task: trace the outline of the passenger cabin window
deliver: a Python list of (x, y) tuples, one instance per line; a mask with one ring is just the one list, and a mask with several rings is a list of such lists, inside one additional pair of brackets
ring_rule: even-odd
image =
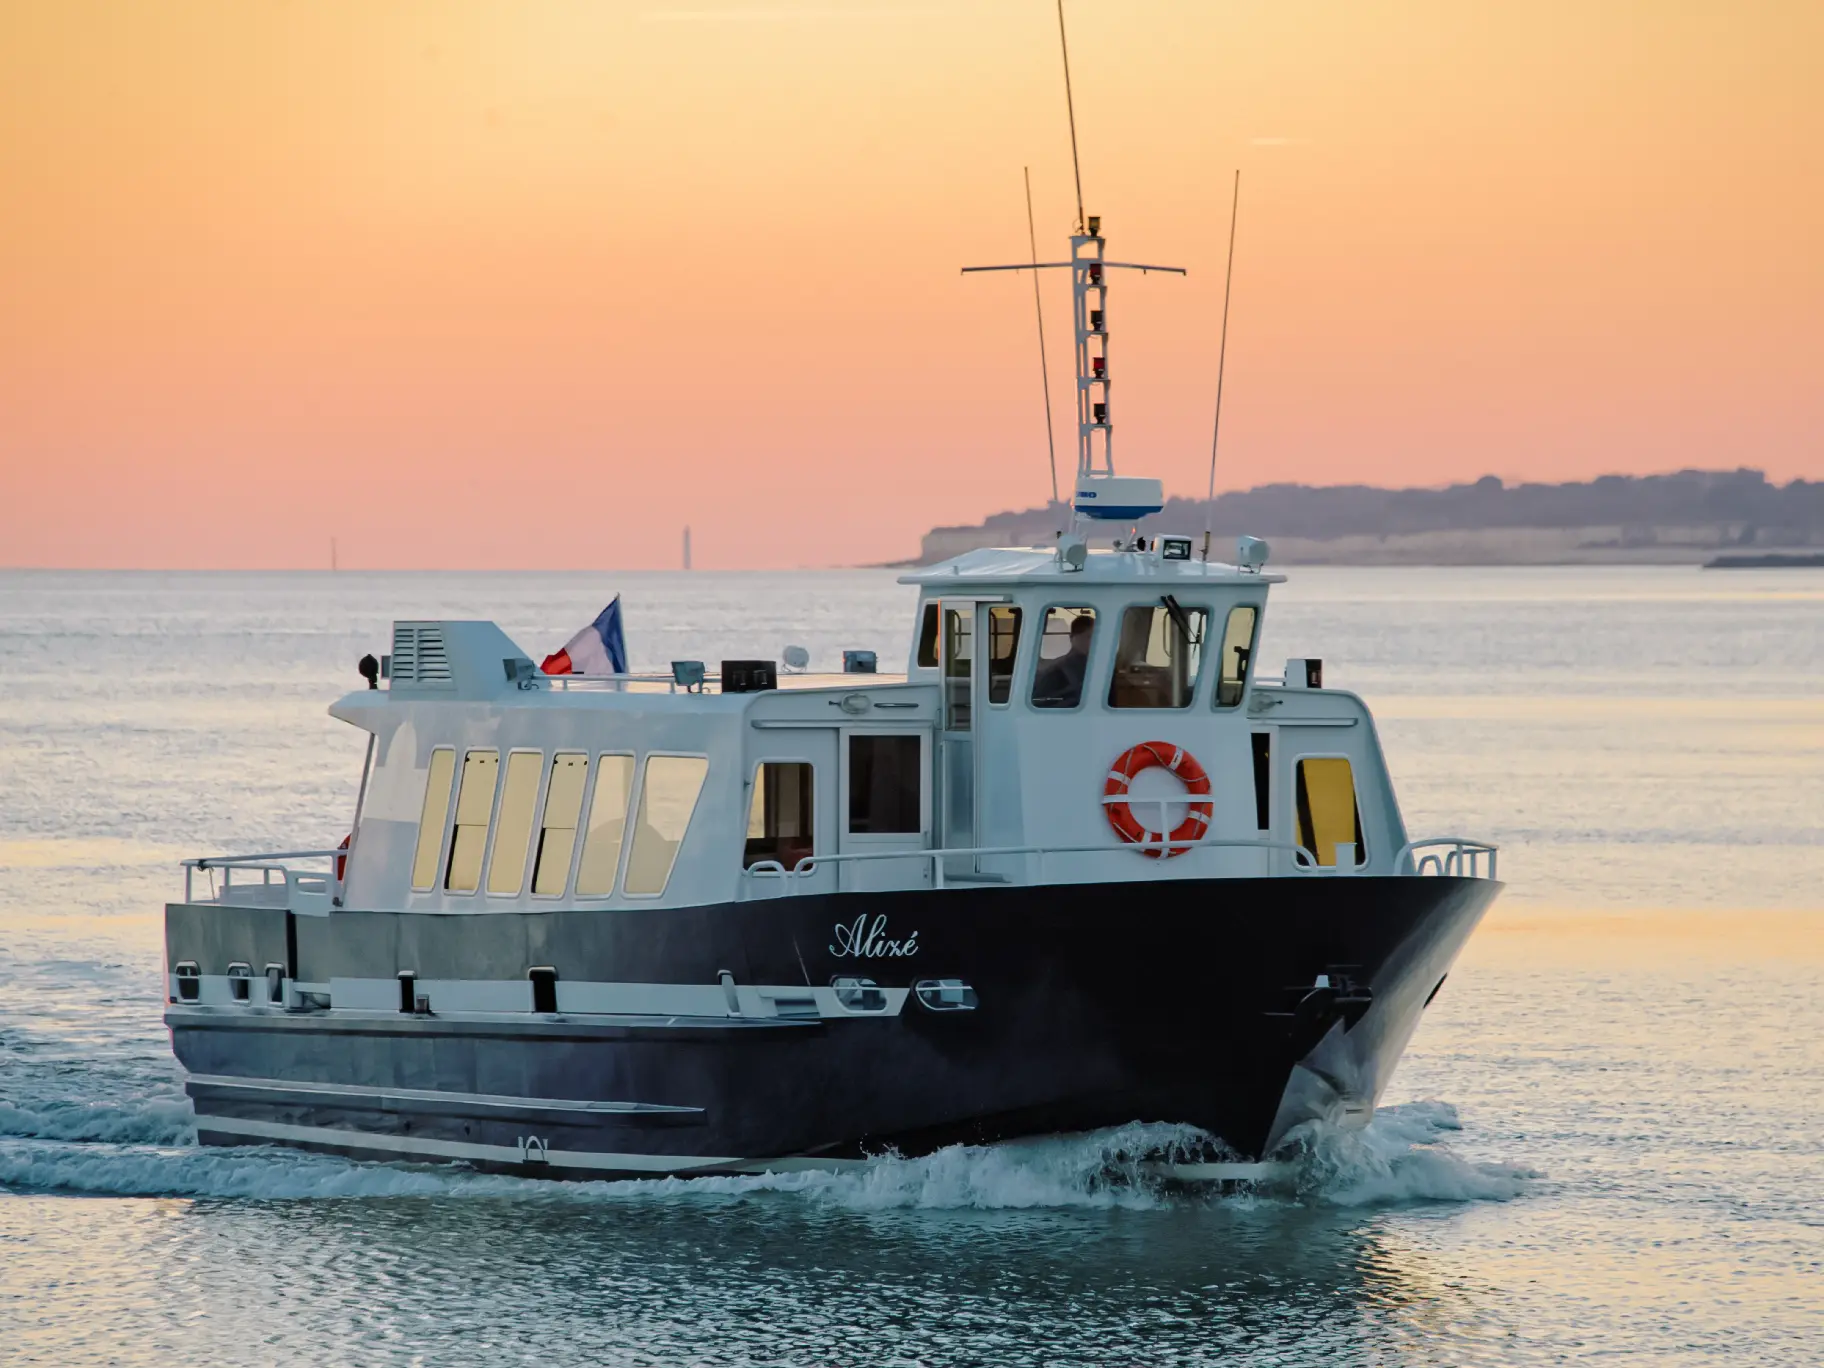
[(939, 656), (939, 604), (933, 600), (924, 605), (916, 657), (916, 662), (919, 668), (937, 668)]
[(960, 608), (945, 608), (944, 661), (944, 728), (949, 731), (970, 731), (972, 723), (971, 675), (973, 648), (972, 641), (974, 605), (966, 605)]
[(487, 875), (487, 892), (496, 895), (516, 895), (523, 884), (542, 769), (543, 757), (541, 752), (509, 752), (499, 815), (496, 822)]
[(412, 887), (416, 890), (429, 890), (435, 886), (439, 857), (442, 848), (445, 823), (448, 816), (454, 767), (454, 750), (449, 748), (436, 748), (431, 754), (412, 871)]
[(1296, 766), (1296, 801), (1300, 844), (1315, 856), (1320, 866), (1333, 867), (1338, 863), (1338, 844), (1354, 842), (1354, 863), (1361, 866), (1367, 859), (1350, 762), (1341, 757), (1301, 758)]
[(1032, 706), (1042, 708), (1075, 708), (1080, 704), (1093, 637), (1096, 613), (1089, 607), (1055, 606), (1047, 610), (1039, 642), (1032, 696)]
[(916, 735), (850, 734), (848, 757), (848, 832), (856, 834), (916, 834), (922, 830), (921, 799), (922, 777), (921, 738)]
[(1189, 706), (1197, 682), (1207, 617), (1205, 609), (1181, 607), (1169, 594), (1157, 605), (1128, 607), (1123, 615), (1107, 702), (1114, 708), (1181, 708)]
[(599, 757), (582, 857), (576, 881), (577, 896), (606, 896), (612, 893), (622, 850), (628, 807), (634, 772), (634, 757), (629, 754), (605, 754)]
[(709, 763), (703, 757), (651, 756), (646, 760), (623, 890), (628, 896), (657, 896), (665, 889), (699, 797)]
[(537, 895), (561, 896), (567, 882), (576, 840), (588, 767), (587, 754), (560, 752), (553, 757), (553, 765), (534, 865), (532, 892)]
[(808, 762), (768, 762), (759, 764), (753, 787), (744, 853), (744, 868), (763, 861), (774, 860), (790, 871), (799, 860), (814, 854), (814, 769)]
[(444, 885), (447, 891), (475, 892), (479, 885), (487, 834), (499, 772), (499, 752), (494, 750), (471, 750), (465, 755), (457, 800), (456, 813)]
[(986, 665), (988, 676), (988, 700), (990, 704), (1003, 705), (1009, 702), (1014, 671), (1016, 664), (1022, 615), (1020, 608), (1008, 606), (993, 606), (988, 609), (989, 650)]
[(1220, 668), (1213, 706), (1230, 709), (1240, 704), (1244, 693), (1258, 615), (1257, 609), (1251, 605), (1233, 607), (1228, 614), (1220, 656)]

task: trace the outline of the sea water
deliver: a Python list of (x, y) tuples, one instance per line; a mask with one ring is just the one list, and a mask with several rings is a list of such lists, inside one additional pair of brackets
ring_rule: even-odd
[(0, 1362), (58, 1364), (1010, 1364), (1619, 1362), (1818, 1364), (1824, 1351), (1824, 573), (1674, 569), (1328, 569), (1299, 570), (1273, 595), (1260, 657), (1321, 656), (1329, 684), (1362, 693), (1374, 710), (1413, 835), (1466, 834), (1499, 842), (1507, 890), (1426, 1015), (1379, 1114), (1363, 1132), (1311, 1132), (1291, 1173), (1268, 1189), (1228, 1194), (1171, 1191), (1137, 1161), (1183, 1136), (1154, 1117), (1104, 1133), (881, 1161), (860, 1173), (566, 1185), (249, 1149), (200, 1149), (161, 1021), (160, 917), (187, 854), (333, 846), (351, 817), (364, 741), (323, 712), (398, 618), (493, 617), (536, 658), (622, 593), (634, 668), (664, 668), (672, 658), (774, 657), (795, 642), (827, 669), (850, 647), (903, 659), (913, 595), (889, 574), (0, 574)]

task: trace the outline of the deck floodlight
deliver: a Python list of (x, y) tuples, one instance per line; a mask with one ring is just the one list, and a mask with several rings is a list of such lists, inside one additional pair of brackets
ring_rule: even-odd
[(704, 686), (706, 674), (704, 662), (696, 660), (671, 661), (671, 667), (674, 685), (689, 691), (700, 692)]
[(366, 681), (370, 690), (378, 688), (378, 680), (380, 672), (380, 662), (370, 653), (362, 656), (357, 667), (360, 674)]
[(787, 645), (782, 652), (783, 663), (788, 670), (795, 671), (801, 671), (807, 668), (810, 658), (808, 650), (800, 645)]
[(1270, 552), (1270, 546), (1265, 540), (1250, 536), (1243, 536), (1238, 539), (1235, 564), (1240, 568), (1257, 573), (1267, 564)]

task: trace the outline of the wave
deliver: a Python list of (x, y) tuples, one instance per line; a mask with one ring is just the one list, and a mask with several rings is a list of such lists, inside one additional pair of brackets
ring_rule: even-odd
[(0, 1137), (127, 1145), (195, 1145), (196, 1137), (193, 1110), (187, 1098), (178, 1096), (154, 1096), (122, 1102), (91, 1102), (74, 1099), (45, 1100), (27, 1104), (0, 1102)]
[[(1362, 1130), (1307, 1124), (1291, 1136), (1275, 1176), (1225, 1191), (1187, 1190), (1162, 1176), (1153, 1165), (1223, 1157), (1220, 1144), (1193, 1127), (1136, 1123), (1090, 1134), (1046, 1137), (984, 1146), (954, 1146), (914, 1159), (889, 1154), (845, 1170), (572, 1183), (479, 1174), (465, 1169), (357, 1162), (284, 1149), (196, 1147), (187, 1103), (153, 1098), (135, 1108), (53, 1108), (31, 1114), (0, 1106), (0, 1129), (20, 1138), (0, 1141), (0, 1189), (104, 1195), (274, 1200), (377, 1198), (498, 1197), (541, 1202), (658, 1201), (718, 1202), (782, 1196), (859, 1211), (897, 1210), (1152, 1209), (1187, 1203), (1235, 1200), (1352, 1207), (1435, 1202), (1505, 1201), (1522, 1195), (1538, 1173), (1524, 1166), (1466, 1161), (1442, 1142), (1461, 1128), (1455, 1109), (1437, 1101), (1385, 1108)], [(32, 1118), (30, 1131), (20, 1129), (19, 1116)]]
[(1529, 1183), (1543, 1176), (1539, 1171), (1517, 1164), (1469, 1161), (1441, 1143), (1462, 1129), (1456, 1108), (1445, 1102), (1425, 1101), (1380, 1108), (1367, 1126), (1349, 1129), (1309, 1122), (1291, 1132), (1280, 1152), (1292, 1165), (1290, 1188), (1301, 1199), (1337, 1206), (1386, 1206), (1425, 1202), (1507, 1201), (1523, 1195)]

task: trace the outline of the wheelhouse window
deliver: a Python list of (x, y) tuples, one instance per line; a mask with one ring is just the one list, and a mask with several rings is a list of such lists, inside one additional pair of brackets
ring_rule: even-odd
[(1047, 610), (1040, 637), (1031, 700), (1034, 707), (1067, 709), (1079, 707), (1092, 645), (1096, 614), (1093, 608), (1077, 606), (1054, 606)]
[(1300, 845), (1313, 854), (1320, 866), (1333, 867), (1338, 863), (1338, 845), (1353, 842), (1355, 865), (1366, 864), (1367, 858), (1350, 761), (1340, 757), (1310, 757), (1299, 759), (1296, 768), (1296, 802)]
[(554, 756), (542, 824), (535, 858), (532, 890), (535, 895), (561, 896), (567, 882), (576, 840), (588, 768), (587, 754), (560, 752)]
[(768, 860), (778, 861), (785, 869), (792, 869), (799, 860), (814, 854), (814, 769), (810, 763), (769, 761), (759, 764), (754, 781), (744, 852), (744, 868)]
[(1017, 606), (991, 606), (988, 610), (988, 654), (986, 662), (989, 704), (1004, 705), (1009, 702), (1014, 671), (1016, 666), (1022, 614)]
[(443, 840), (445, 823), (448, 816), (454, 767), (454, 749), (441, 747), (433, 750), (430, 759), (412, 872), (412, 887), (416, 890), (429, 890), (434, 887)]
[(577, 896), (606, 896), (612, 893), (619, 864), (634, 773), (634, 757), (630, 754), (604, 754), (599, 757), (589, 812), (583, 852), (576, 880)]
[(1231, 708), (1239, 705), (1244, 694), (1258, 617), (1258, 610), (1252, 604), (1233, 607), (1228, 615), (1219, 660), (1219, 676), (1213, 699), (1216, 708)]
[(446, 891), (473, 892), (478, 889), (500, 764), (498, 750), (471, 750), (465, 755), (457, 800), (455, 822), (444, 884)]
[(700, 794), (709, 763), (702, 757), (652, 756), (647, 759), (637, 809), (623, 892), (631, 896), (654, 896), (664, 893)]
[(1183, 708), (1189, 706), (1197, 683), (1207, 619), (1206, 609), (1182, 607), (1168, 594), (1157, 605), (1128, 607), (1123, 615), (1107, 701), (1113, 708)]
[(487, 877), (487, 892), (496, 895), (518, 894), (523, 883), (543, 763), (542, 752), (513, 751), (509, 752), (499, 815), (496, 821)]
[(921, 807), (922, 773), (921, 737), (914, 735), (850, 734), (848, 745), (848, 832), (856, 834), (916, 834), (923, 830)]
[(939, 660), (939, 604), (932, 600), (924, 605), (916, 657), (917, 666), (921, 668), (936, 668)]

